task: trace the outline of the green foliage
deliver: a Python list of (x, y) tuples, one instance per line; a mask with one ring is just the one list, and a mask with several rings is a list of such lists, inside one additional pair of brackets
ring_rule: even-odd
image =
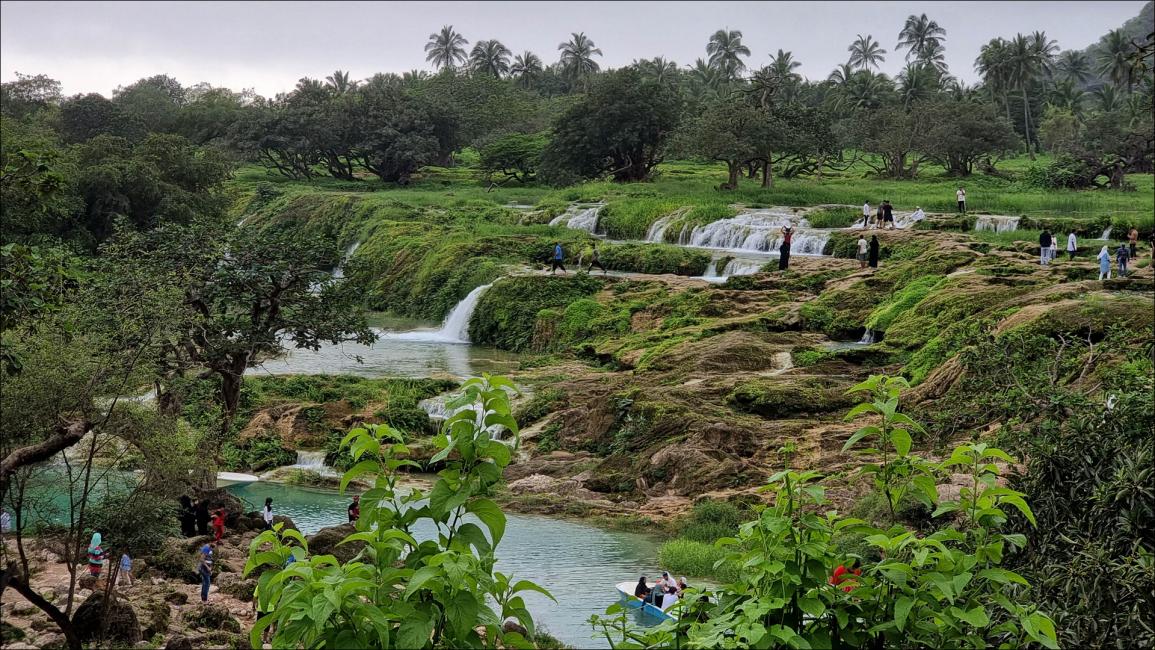
[(802, 346), (792, 348), (791, 353), (793, 364), (798, 367), (808, 367), (813, 366), (835, 357), (835, 354), (831, 351), (818, 348)]
[[(969, 480), (957, 501), (938, 501), (933, 478), (927, 496), (937, 507), (935, 517), (954, 512), (957, 522), (921, 537), (898, 526), (883, 531), (825, 509), (829, 504), (816, 472), (785, 470), (773, 475), (764, 491), (774, 490), (773, 506), (755, 506), (759, 517), (742, 525), (736, 537), (717, 540), (716, 547), (733, 549), (722, 561), (738, 567), (738, 577), (705, 601), (692, 592), (674, 604), (679, 618), (649, 631), (629, 631), (620, 618), (591, 617), (614, 647), (765, 647), (785, 644), (794, 647), (983, 647), (997, 642), (1015, 646), (1037, 643), (1049, 648), (1058, 648), (1053, 620), (1025, 601), (1029, 584), (1022, 576), (1002, 567), (1005, 555), (1025, 545), (1024, 535), (999, 533), (1010, 519), (1009, 509), (1033, 522), (1033, 515), (1019, 492), (997, 485), (997, 462), (1014, 462), (1004, 451), (981, 444), (961, 445), (942, 463), (912, 460), (909, 454), (897, 457), (926, 468), (927, 476), (940, 477), (965, 471)], [(880, 552), (881, 559), (863, 563), (863, 572), (835, 588), (829, 581), (834, 568), (847, 562), (833, 542), (835, 536), (854, 533)], [(877, 376), (859, 389), (873, 393), (861, 412), (871, 410), (913, 429), (915, 425), (896, 410), (901, 381)], [(857, 438), (884, 435), (896, 447), (906, 448), (905, 438), (889, 427), (865, 427)], [(885, 457), (876, 473), (895, 476), (886, 466), (895, 461)], [(606, 614), (620, 613), (615, 605)]]
[(493, 175), (500, 173), (507, 179), (511, 179), (523, 183), (534, 181), (543, 150), (548, 143), (544, 134), (510, 134), (499, 138), (481, 148), (479, 166), (487, 179), (492, 179)]
[(621, 244), (619, 245), (606, 245), (599, 248), (602, 263), (609, 269), (650, 274), (673, 274), (687, 276), (701, 276), (710, 262), (710, 255), (702, 251), (689, 250), (680, 247), (658, 244)]
[(563, 390), (550, 386), (535, 392), (528, 402), (520, 407), (515, 414), (515, 418), (520, 427), (524, 427), (543, 418), (555, 409), (566, 401), (566, 394)]
[(924, 298), (936, 288), (941, 280), (942, 276), (929, 275), (917, 278), (895, 293), (886, 304), (879, 306), (868, 318), (866, 322), (867, 328), (883, 332), (887, 331), (896, 318), (919, 303)]
[[(465, 382), (460, 402), (450, 406), (470, 406), (449, 418), (432, 442), (439, 451), (431, 460), (446, 463), (429, 493), (397, 489), (400, 469), (417, 465), (401, 458), (409, 454), (403, 433), (384, 425), (353, 429), (342, 441), (356, 463), (343, 477), (342, 488), (356, 477), (372, 477), (374, 487), (366, 493), (356, 531), (343, 541), (364, 543), (364, 548), (351, 560), (341, 564), (331, 556), (310, 556), (305, 538), (294, 530), (265, 531), (253, 541), (244, 574), (259, 574), (260, 609), (274, 612), (256, 623), (250, 635), (255, 646), (265, 628), (276, 623), (273, 644), (369, 648), (528, 647), (535, 628), (520, 591), (548, 592), (530, 581), (518, 581), (493, 570), (506, 521), (499, 507), (484, 495), (501, 480), (501, 470), (511, 461), (511, 447), (493, 436), (497, 426), (507, 429), (516, 450), (518, 426), (510, 414), (508, 390), (516, 390), (507, 379), (487, 376)], [(418, 543), (410, 532), (423, 519), (437, 526), (437, 538)], [(502, 629), (502, 620), (513, 616), (529, 633), (529, 639)], [(482, 525), (463, 519), (468, 514)]]
[(251, 438), (242, 442), (226, 442), (222, 447), (221, 452), (223, 467), (228, 470), (251, 472), (259, 472), (294, 463), (297, 456), (295, 451), (285, 448), (280, 438), (274, 435), (268, 435)]
[(738, 573), (738, 567), (727, 561), (727, 551), (709, 542), (698, 541), (688, 538), (680, 538), (665, 542), (658, 548), (658, 564), (675, 575), (683, 575), (695, 577), (706, 577), (717, 580), (726, 581), (736, 580)]
[(598, 291), (603, 287), (601, 282), (589, 276), (579, 274), (568, 277), (562, 276), (540, 277), (519, 277), (507, 278), (495, 283), (480, 299), (474, 312), (469, 328), (470, 340), (475, 343), (492, 345), (504, 349), (518, 351), (530, 349), (534, 335), (534, 324), (538, 313), (544, 309), (561, 307)]
[(105, 547), (113, 561), (119, 561), (120, 553), (127, 553), (132, 557), (148, 554), (162, 546), (166, 538), (180, 534), (176, 518), (177, 504), (170, 496), (138, 489), (124, 494), (110, 492), (86, 514), (86, 526), (102, 533)]
[[(0, 334), (22, 324), (26, 324), (37, 317), (59, 311), (69, 289), (84, 278), (77, 259), (63, 250), (24, 246), (16, 243), (11, 243), (0, 246)], [(4, 374), (18, 372), (22, 365), (19, 357), (0, 341), (0, 373)]]
[(823, 207), (807, 212), (805, 218), (810, 225), (815, 228), (847, 228), (862, 220), (861, 208), (851, 206), (831, 206)]
[(704, 499), (695, 503), (687, 520), (679, 526), (679, 536), (693, 541), (711, 543), (722, 537), (730, 537), (736, 534), (745, 514), (742, 509), (730, 502)]

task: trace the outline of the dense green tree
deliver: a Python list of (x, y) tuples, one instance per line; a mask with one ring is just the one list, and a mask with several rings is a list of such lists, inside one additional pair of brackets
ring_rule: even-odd
[(125, 87), (118, 88), (114, 91), (112, 101), (126, 118), (141, 125), (145, 133), (168, 133), (175, 132), (181, 111), (187, 102), (184, 88), (177, 80), (167, 75), (155, 75), (138, 81)]
[(338, 69), (333, 74), (326, 77), (326, 83), (332, 90), (335, 95), (342, 95), (347, 93), (358, 87), (358, 82), (351, 80), (349, 72)]
[(702, 160), (724, 162), (727, 167), (728, 179), (721, 187), (725, 189), (736, 189), (743, 165), (764, 153), (767, 137), (764, 131), (768, 118), (768, 112), (753, 105), (743, 97), (733, 97), (714, 101), (697, 114), (692, 116), (680, 127), (674, 139), (675, 150), (678, 154)]
[(710, 66), (719, 72), (721, 79), (725, 82), (731, 82), (737, 80), (745, 68), (745, 64), (741, 57), (749, 57), (751, 53), (748, 47), (742, 44), (742, 32), (738, 30), (719, 29), (710, 38), (707, 44), (706, 49)]
[(355, 155), (359, 164), (382, 180), (404, 185), (408, 183), (412, 174), (421, 167), (437, 160), (439, 144), (434, 122), (423, 102), (393, 87), (370, 84), (362, 93), (362, 128)]
[(66, 231), (69, 223), (79, 209), (80, 201), (74, 192), (75, 168), (50, 129), (23, 121), (4, 119), (0, 121), (0, 244), (14, 241), (31, 242), (42, 236), (56, 236)]
[(997, 114), (993, 107), (976, 107), (957, 102), (942, 101), (926, 106), (918, 106), (914, 109), (928, 113), (926, 136), (919, 138), (923, 143), (924, 151), (932, 161), (943, 166), (950, 175), (969, 176), (979, 161), (1016, 149), (1019, 145), (1018, 138), (1009, 122)]
[(234, 124), (241, 120), (245, 104), (245, 97), (226, 88), (209, 88), (195, 94), (179, 114), (176, 131), (196, 144), (225, 143)]
[(20, 118), (59, 104), (62, 99), (60, 82), (42, 74), (36, 75), (24, 75), (17, 72), (15, 81), (0, 83), (0, 113), (8, 117)]
[(1085, 84), (1092, 76), (1092, 62), (1089, 56), (1083, 51), (1062, 51), (1056, 63), (1056, 70), (1064, 80), (1079, 84)]
[(1126, 86), (1130, 91), (1135, 79), (1131, 55), (1135, 48), (1125, 34), (1122, 29), (1116, 29), (1108, 33), (1103, 40), (1103, 48), (1100, 54), (1097, 71), (1117, 86)]
[(632, 65), (637, 68), (645, 80), (661, 84), (668, 84), (677, 83), (679, 71), (676, 63), (668, 60), (663, 57), (656, 57), (652, 59), (646, 59), (635, 61)]
[(878, 109), (859, 113), (852, 126), (852, 141), (863, 151), (875, 155), (877, 159), (863, 158), (862, 162), (881, 176), (898, 179), (916, 177), (919, 166), (930, 160), (928, 136), (935, 117), (929, 112), (917, 106), (908, 111), (901, 106), (886, 106)]
[(437, 68), (443, 70), (453, 70), (458, 64), (464, 64), (467, 60), (465, 47), (470, 42), (454, 30), (452, 25), (444, 25), (440, 31), (429, 35), (429, 40), (424, 49), (427, 54), (426, 60), (432, 63)]
[(543, 172), (553, 183), (569, 178), (595, 178), (607, 174), (618, 182), (646, 180), (652, 169), (662, 160), (665, 141), (677, 124), (682, 103), (676, 91), (667, 85), (644, 81), (636, 68), (624, 68), (599, 77), (592, 85), (588, 94), (569, 108), (555, 121), (553, 138), (543, 157)]
[(486, 75), (497, 78), (502, 78), (510, 72), (510, 64), (509, 59), (511, 54), (510, 50), (497, 40), (479, 40), (475, 45), (470, 54), (470, 68), (476, 74)]
[(497, 138), (480, 149), (480, 167), (486, 179), (492, 182), (493, 175), (500, 174), (507, 180), (511, 179), (523, 183), (534, 181), (543, 151), (548, 143), (543, 134), (509, 134)]
[(144, 135), (144, 126), (124, 113), (118, 105), (95, 92), (85, 95), (79, 95), (66, 99), (61, 103), (60, 122), (60, 132), (64, 141), (71, 143), (82, 142), (101, 134), (137, 139)]

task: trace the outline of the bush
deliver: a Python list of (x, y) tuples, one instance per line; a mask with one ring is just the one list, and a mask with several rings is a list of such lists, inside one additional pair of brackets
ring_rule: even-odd
[(296, 453), (292, 450), (285, 448), (280, 438), (275, 435), (264, 435), (237, 442), (228, 442), (221, 448), (225, 467), (230, 470), (259, 472), (294, 463), (296, 459)]
[(698, 276), (704, 273), (710, 262), (710, 255), (705, 252), (664, 244), (619, 244), (603, 246), (600, 250), (602, 263), (611, 270), (653, 274), (673, 274), (687, 276)]
[(687, 521), (680, 531), (680, 538), (701, 542), (711, 543), (720, 538), (733, 536), (737, 534), (739, 525), (745, 520), (745, 513), (737, 506), (729, 502), (706, 499), (695, 504)]
[(861, 208), (850, 206), (831, 206), (816, 209), (805, 214), (805, 218), (810, 225), (815, 228), (845, 228), (853, 225), (862, 218)]
[(675, 539), (662, 544), (658, 552), (658, 563), (673, 574), (716, 579), (725, 582), (735, 580), (738, 576), (738, 566), (725, 562), (715, 568), (716, 563), (725, 559), (728, 551), (712, 544), (686, 539)]
[(121, 553), (126, 552), (133, 557), (151, 553), (162, 545), (167, 537), (178, 535), (177, 504), (174, 500), (141, 489), (127, 494), (109, 494), (89, 513), (87, 525), (101, 532), (106, 549), (113, 561), (118, 561)]
[(1095, 179), (1098, 175), (1099, 168), (1096, 164), (1066, 155), (1061, 155), (1046, 166), (1031, 166), (1023, 176), (1027, 185), (1043, 189), (1085, 189), (1095, 186)]

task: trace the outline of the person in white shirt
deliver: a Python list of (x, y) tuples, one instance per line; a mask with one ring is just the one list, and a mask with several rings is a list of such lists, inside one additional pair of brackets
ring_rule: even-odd
[(860, 268), (865, 268), (867, 260), (868, 243), (863, 234), (860, 237), (857, 243), (856, 258), (860, 264)]
[(961, 213), (965, 213), (966, 209), (966, 193), (964, 187), (960, 187), (956, 192), (956, 198), (958, 206), (958, 211)]
[(1067, 251), (1069, 256), (1069, 260), (1073, 260), (1077, 247), (1076, 237), (1075, 233), (1071, 232), (1068, 236), (1067, 245)]
[(273, 524), (272, 501), (272, 497), (266, 497), (265, 503), (262, 514), (266, 529), (272, 529)]
[(866, 228), (869, 224), (871, 213), (869, 202), (865, 202), (862, 209), (862, 228)]
[(916, 206), (916, 211), (912, 214), (911, 219), (912, 223), (920, 221), (925, 219), (925, 213), (921, 207)]

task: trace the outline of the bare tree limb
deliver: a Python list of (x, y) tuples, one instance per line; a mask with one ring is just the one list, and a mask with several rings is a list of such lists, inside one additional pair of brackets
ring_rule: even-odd
[(0, 463), (0, 494), (6, 494), (9, 478), (18, 468), (49, 459), (57, 453), (78, 442), (91, 428), (91, 424), (86, 418), (69, 422), (65, 422), (58, 426), (55, 435), (41, 442), (16, 449), (9, 453)]

